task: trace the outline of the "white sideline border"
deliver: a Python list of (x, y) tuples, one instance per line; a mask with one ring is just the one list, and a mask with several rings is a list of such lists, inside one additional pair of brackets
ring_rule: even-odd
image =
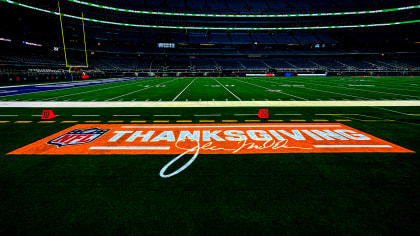
[(374, 106), (383, 107), (392, 106), (396, 107), (401, 106), (420, 106), (420, 100), (393, 100), (367, 101), (364, 100), (360, 101), (188, 101), (190, 102), (180, 101), (145, 102), (137, 101), (122, 101), (106, 102), (90, 101), (80, 102), (46, 101), (33, 102), (29, 101), (0, 101), (0, 108), (22, 107), (23, 108), (69, 108), (73, 107), (86, 108), (103, 108), (126, 107), (196, 107), (263, 107), (261, 108), (270, 107), (367, 107)]

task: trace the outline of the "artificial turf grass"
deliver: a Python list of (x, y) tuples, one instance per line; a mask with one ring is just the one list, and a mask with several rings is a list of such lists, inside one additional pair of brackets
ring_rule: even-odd
[[(364, 122), (356, 120), (344, 124), (412, 150), (418, 153), (267, 154), (241, 155), (201, 155), (188, 169), (173, 177), (165, 179), (159, 177), (159, 171), (175, 155), (66, 155), (62, 156), (38, 155), (5, 155), (5, 153), (65, 129), (73, 124), (42, 124), (34, 123), (40, 119), (29, 115), (42, 109), (22, 109), (12, 108), (1, 112), (16, 112), (34, 121), (29, 124), (0, 124), (0, 132), (5, 135), (0, 137), (2, 157), (0, 161), (0, 194), (1, 234), (110, 234), (114, 233), (131, 234), (233, 234), (322, 234), (398, 234), (415, 235), (420, 232), (417, 226), (419, 190), (416, 186), (420, 179), (417, 137), (419, 133), (416, 125), (402, 123)], [(357, 107), (350, 108), (274, 108), (269, 111), (275, 113), (303, 113), (299, 118), (310, 120), (319, 111), (335, 114), (354, 113), (399, 120), (407, 116), (386, 111)], [(52, 109), (64, 119), (76, 113), (99, 114), (109, 117), (114, 113), (138, 112), (148, 118), (161, 111), (157, 109), (129, 109), (125, 108), (99, 109), (74, 109)], [(187, 116), (194, 112), (219, 112), (231, 119), (235, 112), (252, 113), (258, 108), (185, 108), (183, 115)], [(407, 113), (417, 112), (417, 107), (396, 107), (391, 109)], [(172, 108), (164, 112), (178, 112), (179, 109)]]

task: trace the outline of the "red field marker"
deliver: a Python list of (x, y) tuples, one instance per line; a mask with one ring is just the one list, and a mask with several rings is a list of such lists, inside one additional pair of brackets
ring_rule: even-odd
[(267, 119), (269, 118), (269, 114), (268, 109), (260, 109), (258, 115), (259, 118), (263, 119)]
[(43, 110), (42, 114), (41, 119), (46, 120), (55, 118), (56, 116), (53, 112), (52, 110)]

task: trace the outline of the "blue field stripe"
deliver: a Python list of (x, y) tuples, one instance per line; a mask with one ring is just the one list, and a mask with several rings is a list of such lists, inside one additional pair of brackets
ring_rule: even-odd
[(82, 87), (89, 86), (105, 84), (137, 80), (146, 79), (149, 78), (123, 78), (119, 79), (106, 79), (96, 80), (78, 81), (74, 82), (52, 83), (41, 84), (29, 85), (20, 85), (16, 86), (0, 87), (0, 97), (4, 97), (13, 95), (17, 95), (30, 93), (34, 93), (48, 91), (58, 90), (62, 89)]

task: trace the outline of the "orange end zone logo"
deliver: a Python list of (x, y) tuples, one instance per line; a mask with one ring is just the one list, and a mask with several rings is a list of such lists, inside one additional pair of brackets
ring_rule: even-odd
[[(199, 154), (246, 154), (269, 153), (338, 153), (361, 152), (414, 152), (339, 123), (287, 123), (277, 124), (271, 123), (267, 124), (185, 124), (150, 125), (102, 124), (98, 125), (84, 124), (79, 124), (11, 152), (7, 154), (52, 154), (56, 155), (75, 154), (133, 154), (179, 154), (161, 170), (161, 177), (169, 177), (178, 173), (190, 165)], [(170, 174), (165, 174), (166, 169), (185, 154), (193, 154), (191, 160), (178, 170)]]

